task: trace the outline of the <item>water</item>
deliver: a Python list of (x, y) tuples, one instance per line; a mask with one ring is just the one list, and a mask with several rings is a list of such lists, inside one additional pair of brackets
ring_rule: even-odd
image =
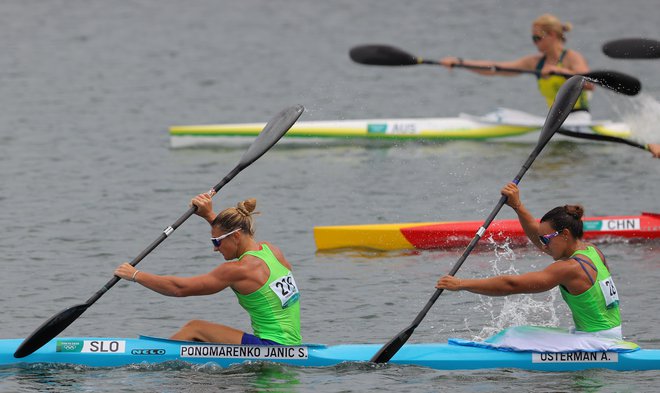
[[(186, 210), (190, 197), (211, 187), (237, 163), (243, 149), (169, 150), (167, 129), (170, 125), (265, 121), (284, 107), (300, 103), (307, 108), (302, 120), (453, 116), (460, 112), (482, 114), (500, 105), (543, 115), (546, 111), (530, 77), (484, 78), (465, 71), (426, 66), (398, 69), (358, 66), (347, 59), (350, 46), (367, 43), (389, 43), (430, 59), (452, 54), (466, 58), (511, 59), (532, 52), (528, 26), (537, 15), (551, 10), (575, 25), (568, 44), (585, 54), (593, 69), (614, 69), (640, 77), (644, 93), (634, 99), (598, 89), (594, 97), (594, 118), (634, 119), (638, 138), (658, 142), (659, 62), (608, 59), (599, 51), (603, 42), (624, 36), (659, 37), (656, 0), (606, 4), (598, 1), (530, 3), (526, 1), (322, 1), (300, 2), (276, 1), (5, 1), (1, 3), (0, 41), (5, 53), (0, 59), (0, 210), (2, 338), (25, 337), (47, 318), (66, 307), (83, 302), (111, 278), (114, 267), (135, 256)], [(382, 146), (276, 147), (223, 188), (215, 203), (223, 208), (249, 196), (258, 199), (257, 237), (279, 245), (293, 264), (303, 293), (304, 341), (329, 343), (383, 343), (409, 324), (433, 293), (436, 278), (449, 271), (462, 251), (315, 253), (312, 228), (317, 225), (484, 219), (498, 200), (500, 187), (514, 176), (533, 147), (530, 143), (452, 142)], [(445, 372), (421, 368), (351, 364), (327, 369), (299, 369), (266, 364), (231, 368), (149, 367), (91, 370), (81, 368), (0, 370), (0, 391), (328, 391), (586, 391), (653, 391), (660, 382), (658, 372), (611, 373), (597, 370), (570, 374), (551, 374), (510, 370)], [(522, 197), (537, 216), (559, 204), (580, 202), (590, 215), (657, 212), (660, 168), (647, 152), (616, 144), (551, 142), (521, 183)], [(248, 320), (230, 293), (201, 298), (169, 299), (134, 285), (119, 283), (64, 332), (68, 335), (133, 336), (140, 334), (167, 336), (191, 318), (203, 318), (249, 330)], [(489, 299), (466, 293), (443, 293), (410, 342), (446, 341), (448, 337), (483, 337), (511, 322), (569, 326), (571, 318), (556, 293)], [(660, 276), (657, 243), (612, 243), (601, 246), (613, 268), (623, 303), (624, 335), (643, 346), (658, 348), (660, 313), (655, 288)], [(140, 264), (141, 269), (161, 274), (192, 275), (208, 271), (218, 263), (210, 251), (206, 225), (194, 216)], [(472, 254), (457, 275), (479, 277), (507, 271), (524, 272), (542, 268), (550, 261), (533, 249), (486, 248)], [(497, 218), (514, 217), (506, 207)]]

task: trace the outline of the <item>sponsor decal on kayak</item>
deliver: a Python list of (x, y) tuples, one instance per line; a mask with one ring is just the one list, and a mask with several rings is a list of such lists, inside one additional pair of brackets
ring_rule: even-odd
[(583, 229), (586, 231), (599, 231), (622, 230), (641, 230), (641, 224), (639, 218), (628, 218), (626, 219), (610, 219), (595, 221), (583, 221)]
[(132, 355), (140, 355), (138, 356), (147, 355), (162, 355), (166, 354), (166, 350), (164, 349), (132, 349), (131, 352)]
[(368, 124), (367, 127), (367, 132), (370, 133), (386, 133), (387, 129), (387, 124)]
[(56, 352), (71, 353), (125, 353), (125, 340), (58, 340), (56, 343)]
[(401, 122), (394, 122), (392, 123), (373, 123), (367, 124), (367, 132), (370, 133), (403, 135), (408, 134), (418, 134), (417, 124), (413, 123)]
[(572, 352), (570, 353), (533, 353), (532, 363), (595, 363), (618, 362), (618, 352)]
[(182, 345), (180, 348), (180, 357), (185, 358), (238, 358), (261, 359), (308, 359), (308, 351), (307, 347), (285, 346), (265, 346), (221, 345)]

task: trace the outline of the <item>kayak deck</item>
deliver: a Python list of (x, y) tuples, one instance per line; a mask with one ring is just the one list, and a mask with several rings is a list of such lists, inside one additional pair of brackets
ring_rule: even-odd
[[(367, 362), (382, 346), (377, 344), (352, 344), (329, 346), (314, 344), (295, 346), (244, 346), (178, 341), (142, 336), (138, 338), (96, 338), (92, 337), (56, 338), (34, 353), (22, 359), (15, 359), (12, 354), (23, 340), (17, 339), (0, 339), (0, 366), (15, 366), (39, 363), (73, 364), (94, 367), (116, 367), (134, 364), (154, 364), (177, 361), (181, 361), (193, 364), (213, 364), (226, 367), (247, 362), (264, 361), (309, 367), (333, 366), (346, 362)], [(619, 370), (660, 370), (660, 350), (653, 349), (630, 352), (597, 352), (541, 353), (501, 351), (491, 349), (447, 344), (405, 344), (389, 362), (400, 365), (413, 365), (442, 370), (459, 370), (505, 368), (546, 371), (572, 371), (596, 368)]]
[[(503, 139), (531, 133), (540, 130), (546, 118), (504, 108), (499, 109), (482, 117), (463, 114), (459, 117), (429, 118), (372, 119), (316, 121), (298, 121), (285, 135), (284, 142), (303, 143), (316, 143), (329, 140), (344, 140), (350, 141), (365, 140), (372, 144), (375, 140), (388, 141), (416, 140), (421, 141)], [(231, 146), (252, 141), (265, 125), (264, 123), (239, 123), (235, 124), (181, 125), (169, 127), (171, 148), (209, 146)], [(631, 132), (627, 124), (608, 121), (599, 121), (580, 124), (565, 124), (566, 128), (579, 132), (585, 132), (624, 138), (630, 136)]]
[[(454, 248), (467, 246), (484, 221), (452, 221), (448, 222), (431, 222), (337, 226), (318, 226), (313, 228), (317, 250), (325, 250), (345, 248), (363, 248), (379, 250), (428, 249)], [(585, 240), (597, 242), (617, 239), (638, 240), (660, 239), (660, 214), (643, 212), (640, 216), (608, 216), (583, 218)], [(528, 245), (528, 240), (518, 220), (494, 220), (482, 237), (499, 243), (507, 241), (513, 245)]]
[[(326, 121), (301, 121), (294, 124), (281, 141), (291, 143), (312, 143), (333, 140), (367, 140), (371, 142), (375, 140), (391, 141), (414, 140), (450, 140), (498, 138), (516, 136), (538, 130), (536, 126), (523, 126), (484, 124), (469, 119), (455, 118), (430, 118), (426, 119), (378, 119)], [(266, 123), (246, 123), (242, 124), (230, 124), (175, 126), (170, 127), (170, 144), (172, 148), (203, 146), (228, 146), (246, 143), (252, 141), (264, 127)]]

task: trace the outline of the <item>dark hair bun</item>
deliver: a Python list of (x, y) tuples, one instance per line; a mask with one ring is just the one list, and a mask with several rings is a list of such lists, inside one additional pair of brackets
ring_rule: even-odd
[(580, 205), (565, 205), (564, 208), (565, 212), (569, 215), (573, 217), (574, 219), (579, 220), (583, 217), (584, 213), (584, 208)]

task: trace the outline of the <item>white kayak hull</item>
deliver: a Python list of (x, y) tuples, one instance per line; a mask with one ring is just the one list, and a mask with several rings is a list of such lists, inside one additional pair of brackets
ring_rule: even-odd
[[(485, 116), (473, 116), (465, 114), (451, 118), (417, 118), (316, 121), (299, 121), (285, 134), (284, 143), (300, 143), (310, 145), (322, 143), (353, 143), (357, 141), (367, 141), (371, 144), (377, 141), (391, 142), (410, 141), (483, 140), (519, 140), (520, 136), (529, 135), (533, 141), (537, 136), (537, 132), (543, 126), (545, 118), (505, 108), (501, 108)], [(170, 127), (170, 144), (172, 148), (211, 146), (231, 146), (250, 143), (263, 128), (266, 123), (244, 123), (238, 124), (195, 125)], [(632, 133), (626, 124), (607, 121), (584, 122), (571, 121), (565, 122), (565, 128), (571, 131), (626, 138)]]

